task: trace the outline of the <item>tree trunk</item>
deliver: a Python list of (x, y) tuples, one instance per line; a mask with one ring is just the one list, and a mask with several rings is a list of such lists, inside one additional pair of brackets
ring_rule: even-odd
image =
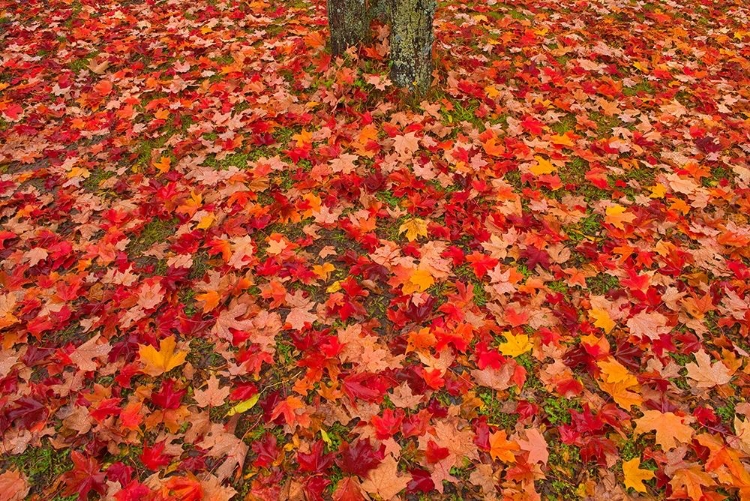
[(392, 0), (391, 13), (391, 35), (390, 40), (392, 65), (390, 75), (391, 80), (397, 85), (417, 93), (422, 93), (428, 89), (432, 79), (432, 57), (433, 31), (432, 27), (436, 5), (436, 0)]
[(343, 53), (349, 46), (353, 46), (358, 44), (366, 39), (369, 26), (369, 18), (366, 7), (365, 0), (327, 0), (329, 26), (331, 33), (331, 51), (333, 56), (337, 56)]

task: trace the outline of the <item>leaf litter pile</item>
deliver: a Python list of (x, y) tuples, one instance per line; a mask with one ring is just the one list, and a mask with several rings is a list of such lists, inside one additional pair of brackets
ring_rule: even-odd
[(436, 82), (424, 99), (404, 98), (388, 81), (388, 30), (375, 21), (370, 43), (333, 61), (327, 48), (325, 2), (52, 0), (45, 2), (0, 1), (0, 493), (3, 499), (225, 500), (326, 499), (621, 499), (631, 497), (703, 500), (750, 499), (750, 221), (750, 9), (742, 0), (441, 2), (436, 19)]

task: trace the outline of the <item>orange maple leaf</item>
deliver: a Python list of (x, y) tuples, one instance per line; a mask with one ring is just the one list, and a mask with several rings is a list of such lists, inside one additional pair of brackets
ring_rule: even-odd
[(507, 440), (507, 435), (504, 429), (494, 433), (490, 437), (490, 454), (493, 459), (499, 459), (504, 462), (513, 463), (516, 461), (513, 451), (519, 451), (520, 447), (517, 442)]
[(139, 353), (141, 361), (146, 365), (141, 371), (155, 377), (171, 370), (183, 364), (186, 358), (187, 352), (175, 351), (176, 343), (174, 335), (160, 341), (160, 347), (158, 351), (153, 347), (149, 345), (139, 345)]

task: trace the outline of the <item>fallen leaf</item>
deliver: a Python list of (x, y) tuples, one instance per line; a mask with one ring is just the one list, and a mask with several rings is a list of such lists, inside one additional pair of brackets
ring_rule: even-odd
[(399, 234), (405, 233), (408, 240), (411, 242), (420, 237), (428, 237), (428, 229), (426, 221), (418, 218), (413, 218), (403, 223), (399, 228)]
[(726, 365), (721, 361), (717, 361), (712, 366), (710, 356), (702, 349), (695, 353), (695, 358), (697, 363), (691, 362), (685, 365), (687, 372), (687, 376), (697, 382), (697, 387), (702, 388), (710, 388), (722, 385), (727, 384), (732, 380), (732, 375)]
[(205, 390), (196, 390), (193, 397), (198, 407), (217, 407), (223, 405), (230, 393), (230, 389), (228, 386), (220, 388), (219, 386), (220, 382), (216, 376), (211, 376), (207, 382), (207, 386)]
[(372, 495), (378, 496), (384, 500), (389, 500), (405, 489), (409, 482), (410, 477), (399, 474), (396, 460), (389, 454), (385, 458), (376, 468), (369, 471), (361, 486), (364, 491)]
[(149, 345), (139, 345), (139, 355), (141, 360), (145, 365), (142, 371), (147, 374), (154, 377), (159, 376), (185, 363), (187, 352), (176, 351), (176, 341), (174, 336), (170, 336), (160, 341), (160, 347), (158, 351), (153, 347)]
[(513, 463), (516, 461), (514, 453), (512, 452), (521, 450), (519, 444), (513, 441), (507, 440), (507, 436), (505, 430), (501, 430), (491, 434), (489, 439), (490, 449), (490, 455), (493, 459), (500, 460), (507, 463)]
[(663, 413), (657, 410), (645, 410), (642, 417), (635, 420), (636, 425), (635, 429), (635, 433), (640, 435), (648, 432), (655, 431), (656, 435), (656, 443), (666, 450), (674, 449), (677, 445), (677, 441), (684, 443), (689, 443), (693, 436), (694, 431), (691, 427), (684, 423), (685, 418), (680, 417), (672, 412)]
[(646, 486), (642, 482), (653, 479), (655, 476), (654, 472), (649, 470), (640, 469), (641, 462), (639, 458), (634, 458), (628, 461), (623, 461), (624, 485), (628, 488), (633, 488), (635, 491), (643, 493), (647, 492)]
[(530, 338), (524, 334), (515, 335), (507, 331), (502, 334), (507, 340), (499, 345), (499, 350), (504, 356), (517, 357), (531, 350), (533, 346), (530, 342)]
[(627, 212), (627, 208), (617, 204), (614, 204), (606, 209), (606, 213), (605, 222), (606, 222), (620, 229), (625, 229), (625, 224), (629, 224), (635, 219), (635, 215)]

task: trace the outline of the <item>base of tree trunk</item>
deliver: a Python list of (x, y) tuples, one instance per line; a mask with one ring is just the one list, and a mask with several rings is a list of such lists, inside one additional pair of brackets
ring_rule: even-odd
[(365, 0), (328, 0), (327, 4), (328, 12), (329, 25), (331, 33), (331, 51), (333, 56), (337, 56), (343, 53), (348, 47), (357, 45), (366, 40), (369, 26), (369, 18), (366, 7)]
[(429, 87), (432, 77), (432, 70), (433, 22), (436, 5), (436, 0), (392, 0), (391, 13), (391, 20), (392, 24), (390, 41), (391, 49), (391, 68), (390, 77), (394, 84), (407, 89), (413, 92), (422, 93)]

